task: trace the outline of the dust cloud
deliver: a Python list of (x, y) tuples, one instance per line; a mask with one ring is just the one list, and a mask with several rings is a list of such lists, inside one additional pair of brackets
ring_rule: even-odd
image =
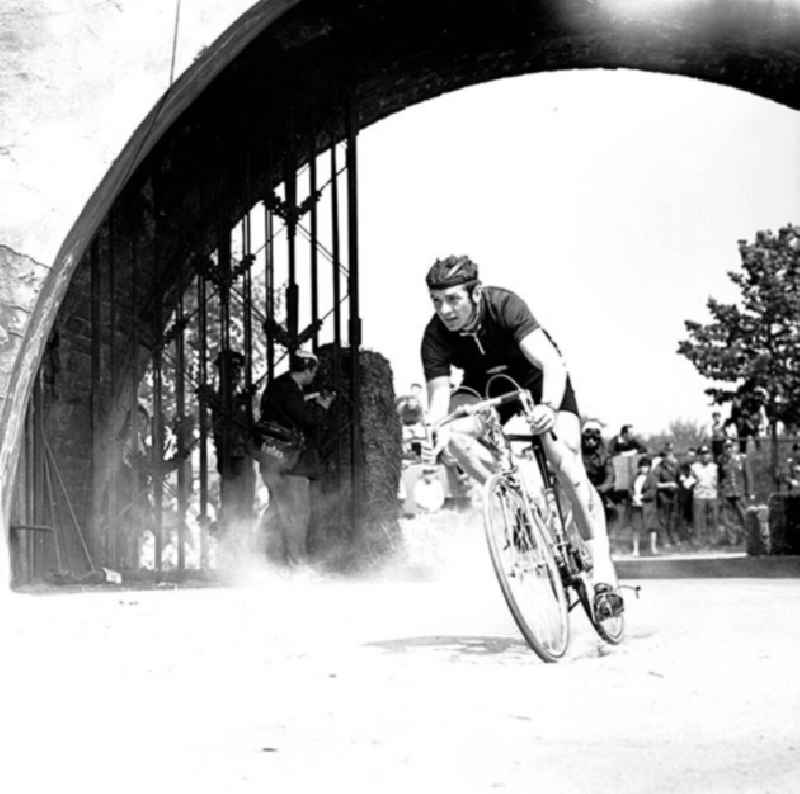
[(313, 524), (308, 531), (312, 553), (300, 563), (290, 564), (285, 561), (283, 542), (278, 528), (268, 522), (259, 521), (255, 525), (235, 527), (219, 540), (216, 551), (216, 570), (220, 583), (228, 587), (257, 591), (252, 597), (286, 604), (289, 611), (324, 600), (334, 590), (348, 589), (363, 592), (365, 601), (369, 600), (370, 588), (376, 585), (405, 586), (419, 584), (422, 588), (443, 583), (453, 596), (475, 586), (477, 580), (491, 582), (491, 567), (483, 533), (480, 511), (476, 508), (459, 511), (444, 509), (399, 519), (399, 532), (380, 554), (368, 550), (354, 550), (344, 543), (327, 543), (323, 549), (313, 554), (315, 531)]

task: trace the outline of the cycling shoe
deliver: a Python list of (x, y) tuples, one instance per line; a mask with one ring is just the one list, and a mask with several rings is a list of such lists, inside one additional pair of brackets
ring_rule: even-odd
[(605, 584), (597, 584), (594, 588), (594, 613), (596, 620), (600, 621), (619, 616), (624, 612), (624, 600), (612, 586)]

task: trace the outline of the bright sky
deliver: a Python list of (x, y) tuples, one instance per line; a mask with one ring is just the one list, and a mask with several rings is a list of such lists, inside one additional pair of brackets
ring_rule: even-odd
[(676, 417), (710, 420), (704, 381), (675, 350), (684, 333), (683, 319), (707, 320), (708, 295), (731, 301), (738, 296), (725, 271), (738, 268), (737, 238), (752, 239), (756, 230), (800, 222), (800, 113), (732, 89), (685, 78), (636, 72), (592, 70), (536, 75), (499, 81), (456, 92), (409, 109), (365, 130), (359, 140), (359, 192), (364, 344), (391, 359), (398, 392), (422, 379), (418, 343), (431, 310), (423, 276), (434, 257), (463, 252), (479, 263), (484, 283), (506, 286), (520, 293), (563, 350), (584, 415), (597, 416), (615, 430), (622, 422), (632, 422), (639, 433), (658, 432)]

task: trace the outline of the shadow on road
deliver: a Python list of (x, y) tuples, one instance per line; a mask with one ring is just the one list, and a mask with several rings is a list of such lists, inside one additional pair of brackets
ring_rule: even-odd
[(430, 648), (457, 654), (486, 656), (509, 653), (520, 654), (532, 653), (523, 640), (504, 637), (482, 636), (461, 636), (435, 635), (416, 637), (402, 638), (364, 643), (368, 647), (380, 648), (387, 651), (403, 653), (413, 649)]

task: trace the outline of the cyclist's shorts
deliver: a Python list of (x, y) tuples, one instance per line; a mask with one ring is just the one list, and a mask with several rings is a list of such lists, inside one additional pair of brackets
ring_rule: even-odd
[[(558, 407), (559, 411), (568, 412), (580, 417), (575, 394), (570, 377), (567, 376), (564, 394), (561, 403)], [(507, 406), (500, 406), (498, 410), (501, 422), (504, 424), (513, 416), (520, 411), (519, 407), (512, 404)], [(532, 397), (535, 403), (541, 402), (541, 379), (525, 386), (531, 390)]]

